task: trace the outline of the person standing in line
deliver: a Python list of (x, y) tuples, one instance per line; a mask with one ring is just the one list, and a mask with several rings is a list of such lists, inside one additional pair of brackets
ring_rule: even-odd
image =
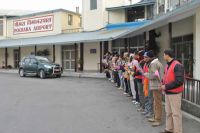
[[(158, 58), (155, 57), (153, 51), (148, 51), (147, 56), (151, 58), (151, 62), (149, 66), (149, 71), (143, 75), (146, 76), (149, 80), (149, 85), (151, 92), (152, 90), (153, 96), (153, 107), (154, 117), (147, 120), (150, 122), (152, 122), (152, 126), (155, 127), (160, 125), (161, 124), (162, 110), (162, 92), (160, 91), (161, 81), (160, 79), (162, 78), (164, 73), (163, 66), (158, 59)], [(157, 78), (159, 77), (154, 74), (157, 72), (158, 72), (160, 78)]]
[[(149, 91), (149, 82), (148, 78), (144, 76), (143, 79), (143, 85), (144, 97), (145, 105), (144, 103), (145, 108), (144, 112), (141, 113), (147, 117), (152, 117), (153, 112), (152, 105), (153, 101), (152, 103), (153, 99), (152, 101), (152, 95), (151, 93), (150, 95), (151, 91)], [(147, 55), (147, 52), (145, 52), (144, 55), (144, 61), (146, 62), (143, 67), (143, 72), (146, 73), (147, 73), (149, 69), (150, 59)]]
[(123, 73), (124, 81), (124, 85), (125, 85), (124, 89), (124, 93), (126, 96), (129, 92), (129, 85), (128, 84), (130, 76), (129, 77), (128, 69), (129, 71), (128, 65), (129, 61), (129, 57), (128, 53), (124, 53), (125, 64), (124, 67), (125, 72)]
[(139, 52), (137, 51), (135, 51), (135, 55), (134, 57), (135, 63), (133, 63), (134, 69), (133, 67), (134, 71), (134, 81), (135, 85), (136, 97), (136, 101), (139, 102), (139, 107), (137, 111), (139, 112), (143, 112), (144, 110), (144, 97), (142, 80), (143, 78), (143, 70), (140, 64), (140, 59)]
[(120, 87), (117, 89), (122, 90), (124, 88), (124, 84), (123, 73), (125, 70), (124, 69), (124, 65), (125, 63), (123, 57), (123, 53), (121, 53), (117, 62), (119, 68), (118, 73), (118, 74), (120, 81)]
[(160, 132), (161, 133), (182, 133), (182, 117), (181, 106), (182, 92), (184, 88), (183, 86), (184, 80), (184, 68), (182, 64), (178, 61), (174, 59), (174, 52), (171, 50), (165, 50), (164, 53), (164, 59), (167, 63), (166, 67), (165, 68), (165, 74), (163, 78), (163, 85), (161, 86), (161, 90), (165, 92), (165, 101), (166, 119), (166, 126), (165, 130)]

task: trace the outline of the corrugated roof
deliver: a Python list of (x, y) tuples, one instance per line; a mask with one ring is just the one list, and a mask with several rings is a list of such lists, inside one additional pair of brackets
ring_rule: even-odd
[(68, 44), (84, 42), (91, 42), (106, 41), (111, 40), (117, 36), (127, 31), (127, 29), (113, 30), (104, 30), (106, 29), (98, 31), (90, 32), (85, 32), (69, 34), (63, 34), (47, 36), (39, 37), (28, 38), (18, 39), (11, 39), (1, 40), (0, 43), (0, 47), (16, 47), (23, 46), (40, 45), (51, 45), (58, 44), (56, 45), (63, 44)]
[(143, 20), (145, 21), (130, 22), (121, 23), (113, 24), (108, 24), (106, 27), (106, 29), (110, 30), (117, 29), (130, 28), (134, 28), (139, 27), (143, 25), (148, 22), (150, 21), (148, 20)]

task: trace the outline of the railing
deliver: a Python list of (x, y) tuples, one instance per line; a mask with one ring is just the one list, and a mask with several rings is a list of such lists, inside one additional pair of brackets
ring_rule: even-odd
[(183, 95), (183, 99), (187, 100), (195, 104), (200, 105), (200, 80), (198, 80), (190, 78), (185, 78), (184, 88)]

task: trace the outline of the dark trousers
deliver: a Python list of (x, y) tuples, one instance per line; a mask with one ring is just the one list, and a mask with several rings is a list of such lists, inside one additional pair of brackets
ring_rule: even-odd
[(124, 77), (125, 89), (126, 94), (127, 93), (131, 92), (129, 90), (129, 84), (128, 86), (129, 82), (128, 84), (129, 80), (128, 80), (125, 78)]
[(114, 82), (117, 83), (117, 86), (120, 87), (120, 80), (119, 76), (118, 71), (114, 71)]
[(139, 85), (138, 87), (137, 79), (134, 79), (135, 88), (136, 96), (136, 101), (139, 102), (140, 102), (138, 90)]
[(135, 79), (137, 84), (138, 90), (139, 99), (140, 105), (140, 106), (143, 110), (145, 107), (144, 93), (143, 88), (142, 79)]

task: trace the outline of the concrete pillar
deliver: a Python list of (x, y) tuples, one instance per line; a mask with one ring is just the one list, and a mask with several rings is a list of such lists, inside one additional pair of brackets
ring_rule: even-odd
[(77, 44), (75, 42), (74, 46), (75, 52), (75, 67), (74, 72), (77, 72), (77, 54), (78, 56), (77, 48)]
[(53, 45), (53, 61), (55, 64), (55, 45)]
[(83, 71), (84, 69), (84, 64), (83, 66), (84, 62), (84, 43), (80, 43), (80, 71)]
[(8, 50), (9, 49), (5, 48), (5, 69), (7, 69), (8, 63)]
[(103, 71), (102, 66), (102, 50), (103, 52), (102, 48), (103, 44), (102, 46), (102, 40), (100, 43), (100, 73), (104, 72)]
[(35, 44), (35, 57), (37, 54), (37, 46)]
[(147, 19), (148, 16), (147, 15), (147, 6), (145, 6), (144, 9), (144, 17), (147, 21), (148, 17)]
[(200, 80), (200, 70), (199, 72), (200, 64), (200, 51), (199, 53), (200, 45), (200, 8), (198, 8), (197, 12), (196, 10), (196, 15), (194, 17), (194, 62), (195, 60), (194, 69), (194, 73), (193, 71), (194, 78)]

